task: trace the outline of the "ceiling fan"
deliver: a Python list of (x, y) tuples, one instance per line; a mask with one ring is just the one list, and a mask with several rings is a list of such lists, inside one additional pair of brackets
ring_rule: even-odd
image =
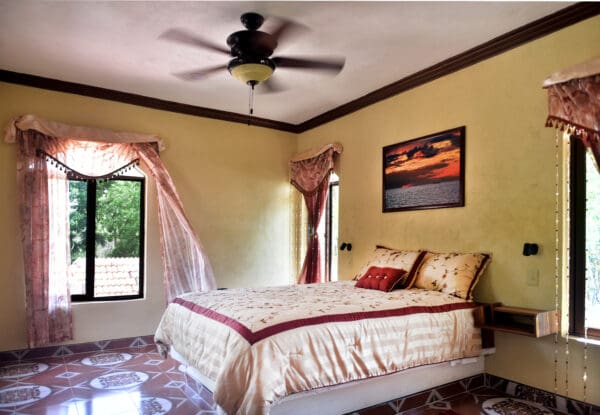
[(210, 75), (226, 69), (237, 79), (250, 86), (252, 93), (256, 85), (263, 84), (267, 92), (274, 92), (283, 89), (270, 78), (277, 68), (284, 68), (308, 70), (322, 70), (337, 73), (343, 69), (345, 58), (314, 59), (302, 57), (271, 56), (277, 47), (280, 40), (290, 36), (295, 31), (302, 26), (289, 20), (283, 20), (275, 29), (268, 33), (258, 30), (264, 22), (264, 17), (257, 13), (249, 12), (241, 15), (241, 21), (246, 30), (237, 31), (229, 35), (226, 41), (229, 49), (211, 41), (202, 38), (182, 29), (173, 28), (161, 34), (159, 38), (202, 48), (229, 55), (231, 58), (227, 64), (192, 70), (173, 74), (179, 78), (187, 81), (202, 80)]

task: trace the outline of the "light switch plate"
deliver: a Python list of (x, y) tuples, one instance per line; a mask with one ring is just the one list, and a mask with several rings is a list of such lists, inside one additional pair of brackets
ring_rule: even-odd
[(539, 286), (539, 270), (537, 269), (531, 269), (527, 271), (526, 283), (528, 286), (537, 287)]

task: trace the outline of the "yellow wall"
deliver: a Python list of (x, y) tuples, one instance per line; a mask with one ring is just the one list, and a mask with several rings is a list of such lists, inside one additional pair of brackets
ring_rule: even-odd
[[(175, 182), (189, 217), (204, 244), (212, 264), (220, 287), (252, 286), (286, 284), (290, 281), (289, 192), (287, 162), (296, 149), (296, 137), (288, 133), (138, 107), (129, 105), (4, 83), (0, 83), (0, 124), (3, 128), (12, 116), (28, 113), (65, 123), (156, 134), (164, 138), (167, 148), (161, 155)], [(147, 282), (146, 296), (143, 300), (74, 305), (74, 342), (80, 342), (152, 334), (164, 309), (164, 300), (154, 190), (151, 185), (148, 201)], [(15, 146), (0, 142), (0, 185), (3, 200), (0, 208), (0, 351), (26, 347), (23, 270), (19, 242), (15, 171)]]
[[(289, 192), (286, 163), (293, 152), (333, 141), (340, 141), (346, 148), (337, 166), (340, 179), (340, 240), (353, 242), (354, 250), (340, 252), (340, 277), (346, 280), (361, 265), (376, 244), (447, 251), (488, 251), (495, 257), (476, 291), (477, 300), (546, 309), (554, 307), (554, 218), (555, 154), (554, 131), (544, 128), (546, 101), (540, 82), (552, 72), (598, 55), (597, 41), (600, 37), (600, 17), (596, 17), (468, 68), (399, 95), (295, 137), (285, 133), (181, 115), (42, 90), (0, 83), (0, 121), (3, 125), (14, 114), (31, 113), (62, 122), (160, 134), (170, 147), (162, 155), (172, 174), (189, 215), (203, 241), (214, 266), (220, 286), (265, 285), (289, 281)], [(466, 125), (466, 207), (381, 214), (381, 147), (461, 125)], [(0, 186), (5, 200), (0, 205), (0, 331), (0, 350), (25, 347), (22, 270), (17, 235), (14, 175), (14, 147), (0, 143)], [(151, 231), (153, 258), (148, 299), (137, 304), (123, 304), (112, 310), (104, 305), (78, 305), (75, 310), (77, 341), (83, 341), (151, 333), (163, 308), (155, 228)], [(497, 352), (486, 360), (487, 372), (553, 392), (554, 343), (551, 337), (537, 340), (508, 334), (497, 334)], [(600, 405), (600, 347), (590, 346), (588, 362), (588, 400)], [(569, 395), (581, 400), (582, 347), (572, 340), (569, 370)], [(559, 343), (559, 393), (565, 393), (564, 340)], [(537, 242), (542, 247), (538, 257), (522, 257), (521, 252), (523, 242)], [(539, 270), (540, 287), (526, 286), (526, 274)], [(130, 314), (131, 322), (121, 316)]]
[[(554, 309), (555, 299), (555, 132), (545, 127), (546, 98), (540, 84), (550, 73), (599, 55), (600, 17), (596, 17), (463, 70), (414, 89), (302, 134), (299, 141), (299, 151), (335, 140), (342, 143), (345, 149), (339, 161), (340, 191), (340, 241), (352, 242), (354, 250), (340, 252), (340, 278), (347, 279), (360, 267), (376, 244), (404, 248), (421, 248), (443, 251), (485, 251), (493, 253), (493, 260), (476, 291), (476, 299), (483, 301), (499, 301), (509, 305), (546, 309)], [(382, 147), (462, 125), (466, 125), (466, 207), (389, 213), (381, 213), (381, 183)], [(486, 370), (490, 373), (552, 391), (554, 387), (554, 336), (537, 340), (508, 334), (498, 334), (496, 354), (486, 360)], [(580, 344), (572, 341), (569, 368), (569, 395), (582, 399), (582, 349)], [(600, 405), (600, 347), (590, 345), (588, 367), (588, 399)], [(521, 254), (523, 242), (535, 242), (541, 245), (540, 255), (525, 258)], [(564, 393), (564, 346), (561, 340), (559, 362), (560, 377), (559, 393)], [(537, 271), (540, 276), (539, 288), (526, 285), (526, 274)]]

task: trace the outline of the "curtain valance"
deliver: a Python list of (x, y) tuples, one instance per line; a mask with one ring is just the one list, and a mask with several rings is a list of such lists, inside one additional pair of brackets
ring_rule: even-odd
[(324, 179), (329, 177), (329, 173), (332, 171), (334, 164), (334, 155), (342, 153), (343, 149), (341, 144), (335, 143), (326, 145), (316, 150), (311, 150), (299, 154), (295, 156), (290, 160), (291, 177), (291, 183), (303, 194), (308, 195), (314, 193), (322, 183)]
[(591, 150), (597, 162), (600, 162), (600, 58), (596, 58), (590, 61), (579, 64), (554, 74), (544, 81), (543, 87), (548, 91), (548, 114), (546, 126), (553, 127), (570, 132), (575, 135), (584, 142), (585, 146)]
[(156, 143), (160, 152), (166, 148), (162, 139), (155, 135), (146, 134), (131, 132), (119, 132), (106, 129), (78, 126), (74, 126), (53, 121), (49, 121), (31, 114), (27, 114), (12, 118), (5, 129), (4, 141), (8, 143), (15, 143), (18, 130), (25, 131), (30, 130), (34, 130), (51, 137), (59, 137), (75, 139), (81, 141), (95, 141), (113, 143)]

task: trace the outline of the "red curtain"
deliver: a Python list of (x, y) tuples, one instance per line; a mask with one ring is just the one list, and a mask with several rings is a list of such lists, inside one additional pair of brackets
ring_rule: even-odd
[(596, 165), (600, 167), (600, 58), (595, 59), (575, 66), (553, 75), (543, 83), (548, 93), (548, 114), (546, 126), (554, 127), (568, 132), (583, 141), (584, 145), (591, 151), (596, 161)]
[(332, 144), (324, 147), (318, 151), (298, 156), (290, 161), (291, 173), (291, 182), (303, 195), (308, 212), (308, 243), (306, 256), (297, 282), (301, 284), (322, 282), (322, 278), (320, 264), (322, 252), (318, 237), (317, 230), (325, 208), (329, 187), (329, 179), (334, 163), (334, 154), (342, 152), (342, 147), (338, 144)]

